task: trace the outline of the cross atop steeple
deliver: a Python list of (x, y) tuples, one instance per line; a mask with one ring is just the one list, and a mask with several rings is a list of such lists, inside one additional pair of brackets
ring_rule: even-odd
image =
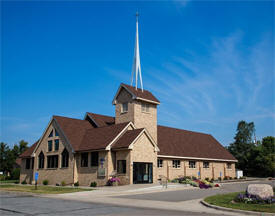
[(139, 48), (139, 44), (138, 27), (138, 17), (139, 15), (137, 11), (136, 13), (136, 38), (135, 43), (134, 58), (132, 70), (132, 75), (131, 84), (133, 87), (134, 75), (135, 77), (135, 87), (137, 91), (138, 85), (138, 76), (139, 76), (141, 88), (143, 92), (143, 85), (141, 71), (140, 59)]

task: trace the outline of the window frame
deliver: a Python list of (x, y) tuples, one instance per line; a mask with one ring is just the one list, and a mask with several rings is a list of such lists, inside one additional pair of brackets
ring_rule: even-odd
[(85, 153), (81, 153), (81, 167), (88, 167), (88, 160), (89, 156), (88, 152), (83, 152)]
[[(210, 163), (208, 161), (204, 161), (203, 164), (203, 168), (207, 169), (210, 168)], [(206, 166), (204, 165), (209, 164)]]
[(38, 157), (38, 169), (44, 169), (45, 160), (45, 156), (43, 152), (44, 151), (41, 151)]
[(117, 160), (117, 174), (126, 174), (127, 170), (126, 169), (126, 160)]
[(141, 111), (147, 113), (151, 112), (149, 111), (150, 105), (147, 103), (142, 102), (141, 105)]
[(162, 168), (163, 166), (163, 159), (157, 159), (157, 166), (158, 168)]
[[(128, 102), (124, 102), (126, 103), (122, 103), (121, 108), (121, 113), (127, 113), (128, 111)], [(125, 107), (124, 108), (124, 106), (125, 106)]]
[[(52, 140), (48, 140), (48, 152), (52, 152), (53, 150), (53, 141)], [(50, 147), (51, 145), (51, 149)]]
[[(98, 167), (99, 163), (98, 164), (99, 154), (98, 152), (91, 152), (90, 156), (91, 158), (91, 167)], [(95, 158), (97, 159), (94, 159)]]
[(47, 168), (50, 169), (55, 169), (59, 168), (59, 155), (48, 155), (47, 158)]
[[(189, 168), (191, 169), (195, 169), (196, 167), (196, 161), (189, 161)], [(194, 166), (192, 166), (192, 163), (194, 163)]]
[(173, 168), (181, 168), (181, 160), (177, 159), (173, 160), (172, 159), (172, 164)]
[(52, 129), (48, 137), (53, 137), (53, 129)]
[(55, 136), (59, 136), (59, 134), (57, 130), (55, 128)]

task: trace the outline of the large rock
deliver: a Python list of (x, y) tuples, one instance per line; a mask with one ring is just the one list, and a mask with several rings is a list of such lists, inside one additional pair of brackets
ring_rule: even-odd
[(248, 194), (252, 195), (256, 195), (263, 199), (266, 198), (270, 197), (274, 195), (273, 189), (270, 185), (266, 184), (250, 184), (249, 186), (248, 184), (247, 190), (246, 190)]

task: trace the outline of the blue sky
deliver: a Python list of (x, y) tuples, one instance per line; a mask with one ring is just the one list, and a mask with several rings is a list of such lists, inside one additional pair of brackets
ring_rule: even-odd
[(31, 1), (1, 1), (2, 34), (1, 83), (1, 140), (12, 145), (22, 139), (32, 143), (40, 137), (52, 115), (59, 115), (82, 119), (86, 111), (110, 115), (114, 115), (114, 109), (111, 102), (120, 82), (130, 83), (135, 37), (135, 13), (138, 8), (140, 15), (139, 29), (140, 33), (141, 68), (145, 88), (153, 92), (161, 102), (158, 111), (158, 124), (213, 134), (223, 145), (228, 145), (233, 139), (238, 121), (242, 120), (253, 121), (256, 126), (256, 134), (259, 139), (265, 136), (275, 135), (274, 72), (274, 1), (190, 1), (130, 2), (58, 1), (37, 2)]

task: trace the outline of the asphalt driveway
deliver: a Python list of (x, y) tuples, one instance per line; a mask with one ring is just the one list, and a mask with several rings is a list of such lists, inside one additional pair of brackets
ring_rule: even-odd
[(269, 184), (274, 187), (274, 181), (260, 181), (258, 182), (254, 182), (232, 183), (227, 183), (222, 185), (221, 189), (190, 189), (174, 191), (161, 192), (149, 193), (131, 195), (115, 196), (113, 197), (130, 199), (149, 200), (157, 201), (176, 202), (180, 202), (189, 200), (198, 199), (217, 194), (220, 194), (234, 192), (245, 191), (246, 187), (250, 184)]

